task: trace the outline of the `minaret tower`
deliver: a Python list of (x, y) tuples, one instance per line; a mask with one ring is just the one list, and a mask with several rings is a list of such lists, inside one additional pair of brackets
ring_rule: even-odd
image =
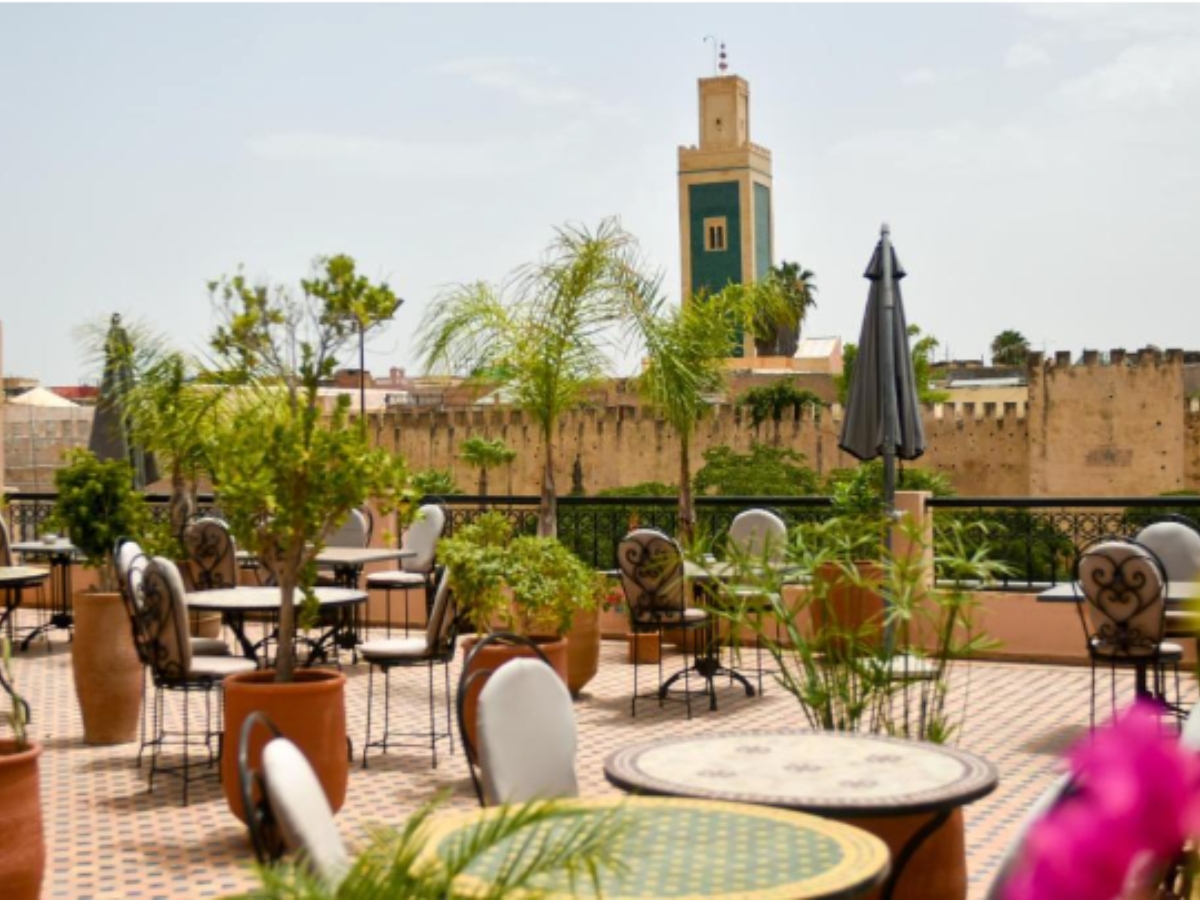
[[(749, 85), (742, 77), (727, 74), (726, 49), (721, 43), (717, 76), (699, 79), (700, 146), (678, 148), (678, 170), (682, 271), (682, 295), (685, 301), (698, 291), (718, 292), (731, 283), (750, 283), (767, 276), (773, 257), (771, 152), (750, 142)], [(754, 341), (746, 336), (734, 356), (754, 356)]]

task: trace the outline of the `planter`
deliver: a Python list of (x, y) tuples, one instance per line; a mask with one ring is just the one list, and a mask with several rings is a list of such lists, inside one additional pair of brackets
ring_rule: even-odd
[(142, 672), (133, 639), (131, 623), (121, 594), (80, 592), (74, 595), (75, 632), (72, 647), (72, 664), (76, 692), (82, 716), (85, 743), (102, 745), (132, 742), (137, 736), (142, 696)]
[(220, 638), (222, 634), (222, 617), (220, 613), (190, 613), (190, 632), (192, 636), (204, 638)]
[(628, 645), (628, 663), (633, 664), (659, 664), (661, 657), (661, 647), (658, 634), (653, 632), (644, 633), (627, 633), (625, 637)]
[[(472, 659), (470, 667), (463, 675), (464, 680), (477, 671), (494, 671), (509, 660), (520, 657), (534, 657), (534, 652), (525, 647), (492, 644), (486, 647)], [(564, 683), (568, 684), (567, 640), (561, 637), (531, 636), (531, 640), (538, 645)], [(489, 678), (485, 675), (475, 679), (463, 699), (463, 726), (472, 745), (475, 743), (475, 720), (478, 695)], [(473, 636), (461, 642), (465, 660), (469, 655), (478, 639)]]
[[(296, 671), (293, 683), (278, 684), (273, 681), (275, 673), (269, 670), (243, 673), (227, 677), (224, 682), (225, 708), (224, 747), (221, 762), (221, 778), (227, 802), (234, 815), (244, 822), (237, 761), (242, 724), (253, 711), (261, 712), (277, 726), (282, 734), (296, 744), (315, 770), (333, 811), (337, 812), (345, 802), (349, 765), (344, 694), (346, 678), (341, 672), (317, 669), (305, 669)], [(262, 748), (270, 736), (266, 729), (256, 729), (250, 745), (250, 766), (257, 771), (260, 764)]]
[[(893, 894), (893, 900), (966, 900), (968, 884), (964, 837), (963, 812), (961, 808), (952, 811), (949, 819), (923, 843), (910, 860)], [(930, 813), (909, 816), (849, 818), (840, 821), (872, 833), (886, 843), (894, 861), (917, 830), (929, 824)], [(883, 894), (877, 889), (864, 896), (869, 900), (878, 900)]]
[(15, 741), (0, 739), (0, 889), (5, 900), (36, 900), (40, 896), (45, 862), (45, 852), (39, 783), (38, 760), (43, 748), (35, 743), (22, 752), (15, 752)]
[(567, 684), (572, 697), (577, 698), (582, 690), (596, 675), (599, 667), (601, 634), (599, 610), (575, 612), (571, 629), (567, 634)]
[[(839, 565), (827, 563), (816, 568), (814, 578), (828, 583), (826, 603), (815, 598), (810, 605), (813, 633), (818, 634), (830, 627), (836, 626), (839, 630), (856, 632), (863, 642), (873, 646), (878, 643), (883, 631), (884, 603), (879, 591), (850, 583)], [(853, 565), (860, 575), (871, 584), (879, 584), (885, 572), (880, 564), (872, 561), (857, 561)], [(835, 640), (830, 646), (831, 651), (836, 650), (837, 644)]]

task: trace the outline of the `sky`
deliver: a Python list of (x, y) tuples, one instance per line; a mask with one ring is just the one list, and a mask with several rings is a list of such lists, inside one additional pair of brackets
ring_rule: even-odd
[(0, 6), (0, 298), (4, 373), (65, 385), (99, 377), (77, 330), (117, 312), (161, 332), (183, 350), (201, 351), (216, 322), (206, 284), (241, 267), (253, 278), (294, 285), (317, 256), (348, 252), (366, 275), (386, 281), (406, 301), (390, 327), (368, 341), (367, 367), (382, 375), (393, 365), (417, 368), (413, 334), (427, 306), (453, 285), (500, 278), (538, 257), (563, 223), (593, 227), (610, 215), (636, 236), (673, 298), (680, 292), (676, 148), (698, 141), (697, 79), (714, 73), (713, 35), (727, 43), (731, 71), (751, 83), (751, 139), (774, 154), (775, 255), (814, 270), (819, 293), (805, 333), (857, 341), (868, 286), (861, 276), (885, 220), (908, 276), (903, 285), (908, 318), (940, 339), (939, 357), (984, 358), (994, 335), (1012, 327), (1045, 352), (1146, 346), (1200, 348), (1200, 229), (1200, 5), (735, 5), (683, 4)]

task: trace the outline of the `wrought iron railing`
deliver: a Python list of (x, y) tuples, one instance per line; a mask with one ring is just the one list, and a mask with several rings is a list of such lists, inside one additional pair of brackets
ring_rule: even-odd
[(1023, 591), (1037, 589), (1070, 579), (1074, 560), (1079, 550), (1096, 539), (1112, 535), (1132, 537), (1149, 523), (1173, 515), (1180, 515), (1200, 523), (1200, 496), (1169, 496), (1165, 497), (1059, 498), (933, 498), (930, 503), (934, 514), (935, 546), (945, 548), (950, 522), (979, 523), (985, 527), (973, 536), (968, 532), (968, 543), (984, 540), (989, 544), (992, 556), (1006, 563), (1012, 572), (1001, 580), (1000, 589)]
[[(1011, 572), (996, 586), (1002, 590), (1028, 591), (1068, 580), (1076, 553), (1089, 542), (1106, 535), (1134, 536), (1145, 524), (1172, 515), (1182, 515), (1200, 523), (1200, 496), (1097, 498), (932, 498), (936, 549), (945, 551), (952, 522), (983, 524), (984, 528), (966, 530), (968, 543), (986, 540), (994, 557), (1006, 563)], [(677, 497), (589, 497), (567, 496), (558, 499), (559, 538), (589, 564), (601, 569), (614, 568), (617, 542), (633, 527), (653, 527), (672, 535), (677, 529)], [(829, 497), (697, 497), (698, 533), (718, 543), (724, 536), (734, 515), (751, 507), (772, 509), (790, 525), (823, 521), (834, 514)], [(535, 534), (539, 502), (537, 496), (490, 496), (456, 495), (426, 498), (445, 506), (448, 535), (488, 510), (499, 511), (510, 519), (518, 533)], [(55, 500), (54, 492), (16, 492), (8, 495), (8, 517), (14, 541), (33, 540), (42, 532)], [(167, 494), (148, 494), (152, 512), (159, 520), (168, 517)], [(200, 496), (200, 512), (216, 512), (212, 495)]]

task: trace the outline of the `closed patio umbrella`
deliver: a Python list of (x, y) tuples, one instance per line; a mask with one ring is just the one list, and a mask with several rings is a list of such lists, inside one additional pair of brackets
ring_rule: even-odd
[(885, 473), (884, 498), (888, 514), (894, 511), (895, 487), (895, 459), (913, 460), (924, 453), (925, 440), (907, 331), (907, 324), (899, 284), (905, 273), (891, 244), (889, 227), (885, 223), (881, 229), (881, 236), (864, 275), (871, 283), (839, 447), (863, 461), (883, 456)]
[(104, 372), (95, 412), (88, 448), (100, 459), (121, 459), (129, 461), (134, 470), (134, 487), (140, 489), (159, 478), (153, 456), (131, 441), (128, 425), (124, 418), (123, 401), (134, 386), (133, 359), (134, 349), (128, 333), (122, 325), (118, 314), (114, 314), (105, 341)]

